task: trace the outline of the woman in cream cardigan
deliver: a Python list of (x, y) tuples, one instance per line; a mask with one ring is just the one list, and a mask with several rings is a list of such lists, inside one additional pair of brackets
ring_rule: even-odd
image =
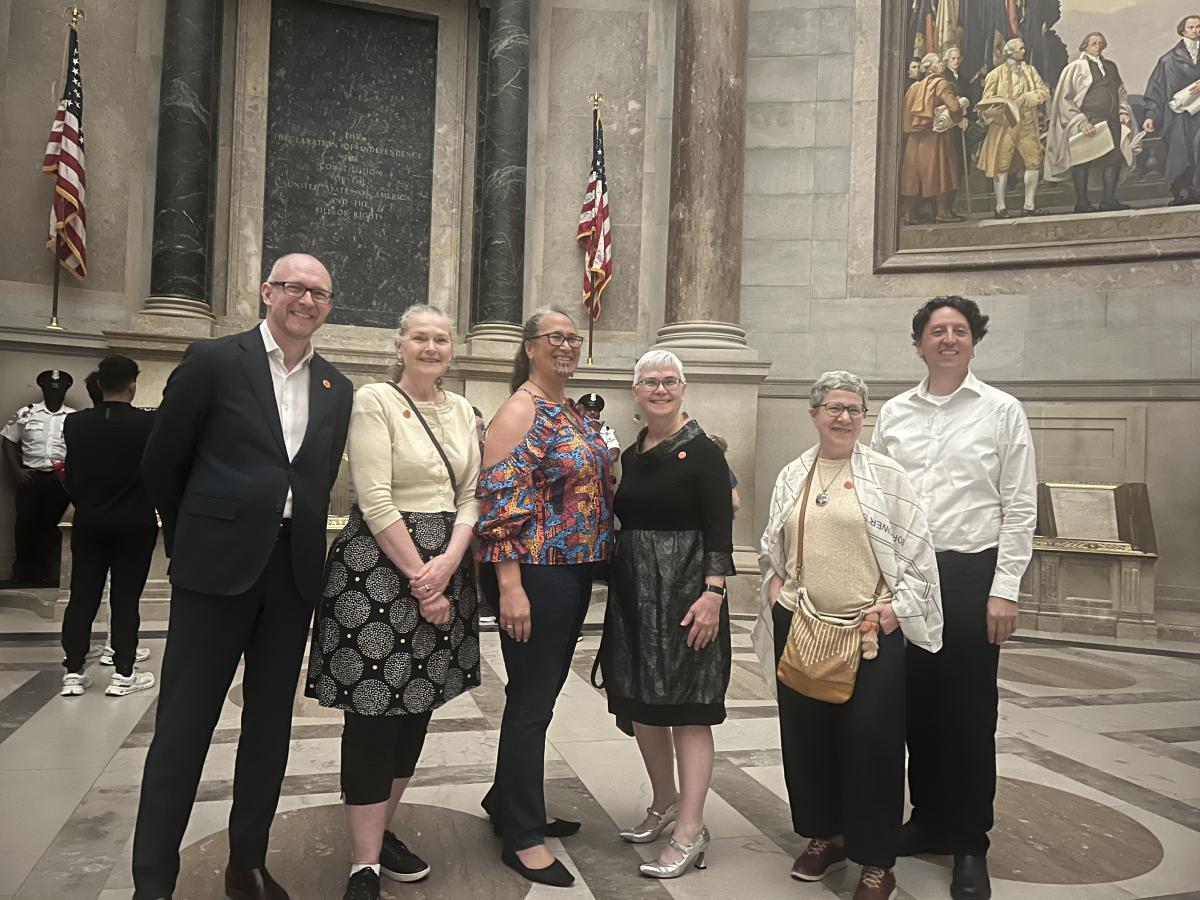
[[(863, 867), (854, 900), (887, 900), (895, 894), (894, 864), (903, 804), (904, 754), (904, 640), (935, 653), (940, 648), (942, 620), (936, 561), (926, 520), (907, 477), (900, 465), (858, 443), (867, 409), (868, 386), (852, 373), (837, 371), (824, 373), (810, 391), (810, 412), (820, 442), (784, 468), (777, 479), (761, 546), (762, 608), (753, 639), (769, 683), (777, 685), (783, 761), (795, 831), (812, 839), (790, 871), (797, 880), (818, 881), (851, 859)], [(794, 615), (799, 615), (804, 597), (817, 615), (851, 621), (864, 615), (879, 618), (878, 656), (861, 661), (852, 698), (842, 705), (809, 698), (776, 681), (775, 672)], [(804, 525), (801, 566), (797, 565), (800, 524)]]

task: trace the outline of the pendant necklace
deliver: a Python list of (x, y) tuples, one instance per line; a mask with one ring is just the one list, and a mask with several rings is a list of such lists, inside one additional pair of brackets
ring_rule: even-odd
[[(843, 461), (834, 476), (826, 482), (822, 484), (818, 474), (818, 482), (820, 489), (815, 498), (815, 505), (822, 508), (830, 504), (830, 498), (828, 492), (829, 487), (834, 483), (841, 474), (845, 467), (847, 461)], [(815, 461), (813, 465), (818, 465)]]

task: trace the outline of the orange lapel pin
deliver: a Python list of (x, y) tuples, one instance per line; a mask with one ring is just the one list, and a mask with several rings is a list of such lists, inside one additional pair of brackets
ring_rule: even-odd
[(322, 382), (323, 387), (326, 389), (331, 389), (332, 385), (328, 379), (324, 379)]

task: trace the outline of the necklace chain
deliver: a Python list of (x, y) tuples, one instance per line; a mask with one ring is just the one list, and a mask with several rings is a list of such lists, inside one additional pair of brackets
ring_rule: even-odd
[(531, 377), (526, 379), (544, 394), (546, 399), (556, 403), (563, 403), (566, 397), (555, 400), (552, 396), (550, 392), (535, 381)]

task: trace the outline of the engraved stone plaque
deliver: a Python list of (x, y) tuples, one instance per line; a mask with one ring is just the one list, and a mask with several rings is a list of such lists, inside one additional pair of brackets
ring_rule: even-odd
[(394, 328), (403, 309), (428, 300), (431, 197), (437, 45), (437, 21), (313, 0), (273, 0), (272, 12), (263, 259), (264, 279), (273, 260), (286, 252), (307, 251), (322, 260), (333, 274), (335, 302), (327, 320), (332, 323)]
[(1115, 494), (1117, 485), (1057, 484), (1048, 484), (1059, 538), (1107, 541), (1117, 542), (1121, 540), (1119, 533)]

